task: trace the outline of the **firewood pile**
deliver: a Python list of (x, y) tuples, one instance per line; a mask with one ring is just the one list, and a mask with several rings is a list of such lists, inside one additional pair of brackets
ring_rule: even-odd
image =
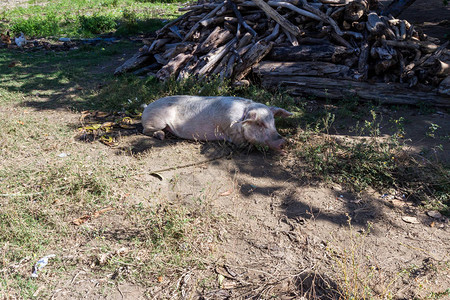
[(242, 81), (252, 72), (273, 84), (284, 76), (299, 76), (342, 79), (358, 82), (385, 83), (397, 82), (406, 84), (410, 87), (418, 85), (437, 86), (450, 72), (447, 44), (438, 45), (439, 41), (428, 37), (407, 21), (388, 16), (382, 16), (375, 12), (376, 0), (249, 0), (201, 1), (195, 4), (181, 9), (187, 13), (158, 30), (156, 40), (141, 48), (135, 55), (116, 70), (115, 74), (130, 72), (155, 76), (162, 81), (172, 77), (182, 79), (191, 76), (202, 78), (214, 75), (236, 82)]

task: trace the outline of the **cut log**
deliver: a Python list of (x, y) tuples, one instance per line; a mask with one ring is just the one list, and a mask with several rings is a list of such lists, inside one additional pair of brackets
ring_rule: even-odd
[(313, 6), (309, 4), (306, 0), (300, 0), (301, 4), (302, 4), (303, 8), (319, 16), (322, 20), (323, 21), (331, 25), (337, 35), (343, 35), (343, 33), (340, 29), (339, 27), (336, 23), (332, 18)]
[(198, 76), (203, 76), (207, 73), (212, 69), (213, 69), (216, 64), (226, 55), (231, 47), (236, 44), (236, 38), (234, 38), (225, 45), (217, 49), (212, 54), (209, 58), (209, 59), (206, 65), (201, 68), (198, 72)]
[(204, 27), (208, 27), (210, 26), (219, 24), (224, 22), (224, 20), (225, 20), (223, 16), (219, 16), (221, 17), (214, 17), (204, 20), (200, 21), (200, 24)]
[(197, 56), (195, 55), (193, 55), (180, 71), (178, 76), (177, 79), (178, 80), (183, 80), (187, 78), (192, 74), (192, 70), (197, 66), (198, 61), (199, 61)]
[(253, 65), (259, 62), (263, 58), (272, 50), (273, 42), (266, 43), (264, 40), (261, 40), (256, 43), (246, 52), (242, 58), (243, 63), (236, 66), (234, 72), (233, 79), (238, 81), (245, 77), (251, 69)]
[(206, 53), (217, 47), (222, 44), (227, 42), (233, 38), (233, 34), (227, 30), (221, 28), (221, 27), (217, 26), (211, 33), (200, 45), (197, 49), (198, 54), (199, 53)]
[(324, 62), (283, 62), (265, 61), (261, 61), (252, 68), (253, 72), (262, 78), (268, 77), (287, 76), (316, 76), (334, 78), (352, 78), (352, 75), (348, 66)]
[(299, 28), (283, 17), (268, 4), (262, 0), (251, 0), (260, 8), (272, 19), (278, 23), (282, 27), (288, 31), (295, 36), (300, 36), (301, 32)]
[(368, 66), (369, 50), (369, 46), (367, 42), (364, 42), (361, 47), (358, 64), (358, 71), (361, 77), (358, 80), (363, 81), (367, 80), (368, 76), (369, 64)]
[(345, 7), (344, 16), (344, 20), (352, 22), (357, 21), (362, 18), (362, 16), (366, 13), (368, 9), (368, 5), (367, 1), (363, 0), (355, 0)]
[(354, 49), (349, 49), (345, 47), (339, 46), (335, 46), (328, 44), (322, 45), (301, 45), (294, 47), (273, 47), (272, 51), (269, 53), (268, 58), (275, 61), (316, 61), (335, 62), (339, 62), (343, 60), (343, 58), (354, 53)]
[(433, 43), (426, 41), (412, 41), (414, 40), (406, 41), (385, 40), (385, 43), (390, 46), (402, 48), (412, 49), (413, 50), (419, 49), (425, 53), (431, 53), (435, 51), (439, 48), (439, 46)]
[(448, 100), (449, 98), (450, 100), (450, 76), (448, 76), (441, 82), (438, 89), (438, 93), (443, 96), (446, 96)]
[(231, 55), (231, 56), (228, 61), (226, 67), (220, 74), (220, 76), (222, 79), (227, 78), (231, 78), (232, 75), (234, 70), (236, 58), (236, 55)]
[(225, 2), (223, 2), (217, 6), (210, 12), (198, 22), (194, 25), (186, 35), (183, 40), (184, 41), (186, 41), (190, 39), (195, 32), (201, 25), (201, 21), (206, 20), (214, 16), (225, 4)]
[(130, 72), (143, 67), (154, 62), (154, 60), (152, 56), (138, 52), (133, 57), (129, 59), (115, 70), (114, 75), (119, 75), (128, 72)]
[(435, 75), (444, 77), (445, 76), (449, 76), (450, 74), (450, 64), (442, 61), (436, 58), (434, 66), (432, 67), (431, 72)]
[(245, 28), (253, 37), (256, 37), (257, 34), (254, 29), (250, 27), (243, 18), (237, 7), (232, 1), (228, 1), (227, 3), (231, 8), (238, 19), (239, 24)]
[(296, 12), (301, 15), (318, 21), (322, 21), (322, 19), (318, 16), (315, 14), (303, 9), (299, 8), (296, 6), (290, 3), (285, 2), (273, 1), (269, 1), (268, 4), (272, 6), (280, 7), (284, 7)]
[(266, 37), (263, 39), (267, 42), (269, 42), (277, 38), (279, 34), (280, 25), (277, 23), (273, 29), (272, 33), (271, 33)]
[(223, 72), (226, 67), (226, 65), (232, 55), (234, 55), (235, 54), (230, 51), (229, 52), (225, 54), (225, 55), (215, 67), (214, 69), (211, 73), (212, 75), (216, 75), (221, 73), (222, 72)]
[(147, 66), (139, 69), (133, 72), (133, 75), (140, 76), (148, 74), (148, 73), (153, 71), (153, 72), (160, 69), (161, 65), (157, 63), (153, 63), (153, 64)]
[[(317, 77), (299, 76), (267, 76), (260, 81), (264, 87), (279, 88), (285, 89), (289, 94), (301, 96), (315, 96), (320, 98), (333, 99), (339, 100), (346, 96), (356, 96), (365, 101), (374, 101), (383, 104), (396, 104), (419, 105), (422, 103), (428, 103), (437, 106), (446, 107), (450, 107), (450, 97), (439, 96), (437, 92), (424, 92), (411, 89), (405, 84), (393, 84), (360, 82)], [(442, 92), (446, 91), (443, 86)]]
[(158, 79), (164, 81), (168, 79), (173, 76), (176, 77), (180, 69), (193, 55), (191, 54), (180, 53), (169, 61), (166, 65), (159, 70), (156, 75)]
[(188, 51), (192, 52), (196, 47), (193, 43), (181, 42), (172, 47), (171, 47), (162, 54), (162, 57), (167, 60), (172, 58), (179, 54), (180, 53)]
[(171, 41), (172, 41), (172, 39), (166, 38), (161, 38), (163, 39), (158, 39), (154, 41), (151, 45), (148, 50), (148, 52), (153, 52), (159, 49)]

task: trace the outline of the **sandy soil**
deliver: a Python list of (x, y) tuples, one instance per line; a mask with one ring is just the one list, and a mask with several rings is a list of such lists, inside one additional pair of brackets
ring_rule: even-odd
[[(187, 297), (210, 299), (278, 298), (283, 299), (299, 299), (302, 295), (308, 299), (339, 299), (338, 293), (333, 293), (333, 288), (344, 283), (344, 277), (355, 274), (377, 293), (374, 297), (390, 294), (395, 299), (423, 298), (434, 292), (443, 292), (450, 284), (450, 275), (448, 267), (450, 248), (450, 226), (448, 218), (437, 220), (394, 191), (388, 191), (383, 195), (372, 190), (360, 196), (351, 195), (339, 187), (305, 181), (299, 177), (304, 168), (291, 156), (277, 156), (271, 153), (233, 151), (229, 146), (212, 143), (198, 143), (172, 139), (161, 141), (138, 134), (122, 138), (120, 146), (129, 151), (129, 157), (117, 156), (117, 150), (97, 146), (114, 160), (133, 160), (136, 155), (147, 162), (145, 168), (163, 175), (163, 181), (148, 174), (138, 176), (135, 184), (124, 188), (132, 193), (127, 202), (140, 201), (147, 195), (165, 195), (149, 205), (154, 205), (159, 201), (168, 202), (220, 216), (220, 221), (210, 226), (218, 233), (217, 241), (209, 245), (214, 263), (206, 270), (192, 269), (182, 288)], [(157, 298), (164, 298), (164, 286), (145, 288), (127, 283), (119, 288), (135, 300), (143, 297), (144, 292)], [(206, 276), (224, 275), (223, 288), (212, 290), (198, 290), (197, 280)], [(418, 224), (405, 222), (403, 217), (416, 217)], [(121, 299), (120, 292), (114, 292), (107, 299)], [(84, 280), (83, 290), (93, 289)], [(72, 292), (66, 290), (66, 294), (57, 295), (62, 299)], [(158, 171), (175, 166), (176, 170)], [(352, 226), (347, 225), (350, 218)], [(202, 163), (213, 158), (218, 159)]]

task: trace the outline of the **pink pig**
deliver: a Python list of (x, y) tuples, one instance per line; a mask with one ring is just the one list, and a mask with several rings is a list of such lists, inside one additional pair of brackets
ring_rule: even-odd
[(165, 136), (164, 130), (168, 131), (181, 138), (193, 140), (209, 141), (224, 140), (239, 145), (247, 143), (266, 145), (275, 150), (281, 150), (286, 141), (278, 133), (275, 127), (274, 116), (288, 117), (293, 114), (283, 109), (254, 102), (248, 99), (233, 97), (207, 97), (182, 95), (161, 98), (146, 106), (142, 116), (143, 134), (151, 135), (162, 140)]

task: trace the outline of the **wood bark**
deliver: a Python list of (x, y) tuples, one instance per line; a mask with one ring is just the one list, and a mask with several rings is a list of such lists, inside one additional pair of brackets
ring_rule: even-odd
[(158, 71), (156, 75), (158, 79), (164, 81), (168, 79), (173, 76), (177, 76), (179, 69), (194, 55), (190, 54), (180, 53), (172, 59), (163, 67)]
[(261, 61), (252, 68), (253, 72), (263, 78), (267, 77), (288, 76), (316, 76), (334, 78), (351, 78), (350, 69), (348, 66), (324, 62), (285, 62), (265, 61)]
[(245, 28), (253, 37), (256, 37), (257, 34), (255, 30), (249, 26), (243, 18), (237, 7), (232, 1), (228, 1), (228, 4), (231, 8), (238, 19), (239, 24)]
[(367, 80), (368, 76), (369, 64), (368, 66), (369, 50), (369, 46), (367, 42), (364, 42), (361, 47), (358, 63), (358, 71), (360, 74), (360, 81), (364, 81)]
[(203, 76), (213, 68), (228, 52), (231, 47), (235, 44), (237, 39), (235, 38), (234, 38), (225, 45), (219, 48), (215, 51), (212, 53), (214, 54), (209, 57), (207, 64), (201, 68), (198, 72), (198, 76)]
[[(436, 106), (445, 107), (450, 107), (450, 98), (438, 95), (437, 92), (424, 92), (411, 89), (405, 84), (390, 83), (392, 84), (359, 82), (348, 80), (342, 80), (318, 77), (300, 76), (267, 76), (261, 79), (263, 85), (267, 87), (286, 89), (287, 92), (293, 95), (306, 95), (339, 100), (346, 96), (356, 96), (365, 101), (374, 101), (381, 104), (399, 104), (418, 105), (421, 103), (428, 103)], [(442, 87), (443, 96), (446, 89)]]
[(354, 51), (353, 49), (349, 49), (345, 47), (340, 46), (336, 46), (328, 44), (324, 44), (322, 45), (301, 45), (294, 47), (273, 47), (272, 51), (269, 53), (268, 58), (275, 61), (317, 61), (334, 62), (338, 62), (342, 61), (345, 56), (351, 55)]
[(268, 53), (269, 53), (273, 46), (273, 42), (268, 43), (263, 40), (260, 40), (253, 45), (244, 55), (242, 58), (243, 63), (236, 66), (234, 70), (234, 74), (233, 79), (238, 81), (245, 77), (251, 69), (253, 65), (257, 63)]
[(251, 0), (260, 8), (272, 19), (278, 23), (282, 27), (295, 36), (297, 36), (301, 35), (301, 32), (299, 28), (283, 17), (268, 4), (262, 0)]
[(232, 39), (234, 35), (230, 32), (218, 26), (211, 33), (199, 46), (197, 49), (198, 54), (199, 53), (206, 53), (217, 47), (222, 44), (227, 42)]
[(440, 84), (438, 88), (438, 92), (440, 96), (441, 95), (445, 97), (447, 97), (447, 99), (450, 99), (450, 76), (447, 76)]
[(190, 39), (195, 32), (201, 25), (201, 21), (206, 20), (210, 18), (216, 14), (216, 12), (220, 10), (225, 4), (225, 2), (223, 2), (216, 7), (204, 17), (194, 25), (186, 35), (183, 40), (184, 41), (186, 41)]
[(114, 75), (119, 75), (124, 73), (133, 71), (146, 65), (151, 63), (153, 59), (150, 55), (144, 54), (144, 55), (138, 52), (133, 57), (129, 59), (115, 70)]

